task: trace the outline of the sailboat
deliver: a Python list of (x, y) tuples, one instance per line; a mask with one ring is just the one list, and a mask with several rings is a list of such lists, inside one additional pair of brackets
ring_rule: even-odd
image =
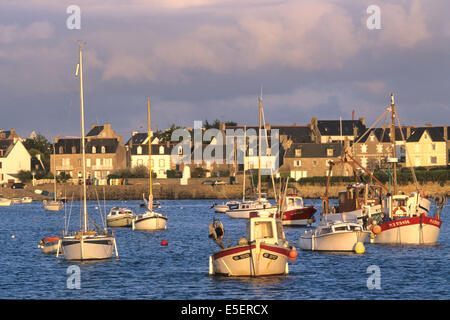
[[(372, 230), (374, 234), (374, 238), (373, 243), (384, 244), (410, 244), (414, 245), (433, 244), (437, 242), (442, 222), (438, 209), (434, 216), (430, 215), (431, 200), (427, 199), (422, 189), (419, 188), (416, 178), (415, 180), (417, 191), (407, 195), (398, 193), (396, 170), (397, 166), (395, 130), (396, 125), (395, 121), (396, 117), (401, 134), (403, 135), (397, 113), (393, 94), (391, 94), (391, 102), (390, 109), (392, 122), (391, 126), (392, 154), (392, 158), (388, 158), (388, 163), (391, 163), (393, 168), (393, 191), (387, 194), (384, 200), (384, 211), (378, 218), (372, 220)], [(411, 168), (414, 179), (415, 177), (412, 167)]]
[(144, 195), (144, 201), (146, 201), (148, 210), (144, 213), (135, 216), (131, 222), (132, 230), (154, 231), (159, 230), (163, 230), (167, 229), (167, 216), (163, 216), (162, 214), (153, 211), (153, 204), (152, 181), (152, 176), (151, 153), (151, 132), (150, 109), (150, 101), (148, 98), (148, 134), (149, 156), (148, 167), (149, 165), (149, 199), (147, 203)]
[(55, 144), (53, 145), (54, 159), (54, 166), (55, 170), (54, 179), (54, 200), (43, 200), (43, 205), (46, 211), (59, 211), (64, 207), (64, 203), (62, 201), (58, 200), (57, 200), (56, 173), (56, 159)]
[[(261, 137), (261, 131), (262, 109), (262, 95), (258, 97), (259, 107), (259, 128), (258, 137), (259, 137), (258, 148), (258, 196), (257, 200), (251, 201), (245, 201), (241, 202), (238, 206), (229, 206), (230, 209), (225, 213), (232, 218), (241, 218), (246, 219), (250, 218), (250, 213), (260, 212), (264, 212), (266, 211), (270, 213), (275, 214), (277, 210), (277, 207), (273, 205), (268, 201), (266, 197), (262, 197), (261, 188), (261, 150), (262, 146)], [(244, 161), (244, 173), (245, 171), (245, 159)], [(243, 150), (246, 151), (246, 149)]]
[[(63, 233), (62, 239), (58, 242), (57, 259), (61, 248), (65, 259), (79, 261), (108, 259), (112, 257), (113, 249), (115, 249), (115, 255), (118, 259), (118, 254), (116, 242), (114, 235), (106, 229), (102, 229), (98, 228), (98, 232), (89, 228), (87, 211), (86, 196), (86, 183), (83, 183), (83, 225), (78, 232), (68, 235)], [(81, 140), (83, 177), (83, 181), (86, 181), (86, 160), (85, 145), (84, 118), (83, 76), (82, 44), (79, 44), (79, 63), (77, 66), (76, 76), (80, 75), (80, 98), (81, 120)]]

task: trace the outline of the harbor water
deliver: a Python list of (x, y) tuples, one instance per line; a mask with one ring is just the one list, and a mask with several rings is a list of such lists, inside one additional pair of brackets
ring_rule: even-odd
[[(80, 227), (80, 202), (68, 203), (66, 211), (48, 212), (43, 209), (42, 203), (18, 204), (0, 208), (1, 221), (0, 226), (0, 299), (145, 299), (176, 300), (205, 299), (222, 300), (227, 299), (250, 300), (356, 299), (360, 300), (391, 299), (425, 300), (430, 299), (450, 299), (450, 245), (449, 206), (445, 208), (441, 217), (443, 221), (438, 244), (431, 246), (398, 246), (365, 244), (365, 254), (305, 252), (300, 250), (296, 260), (289, 263), (289, 275), (283, 276), (256, 278), (238, 278), (216, 277), (208, 275), (208, 257), (220, 248), (208, 236), (208, 227), (214, 217), (221, 220), (225, 228), (224, 244), (235, 245), (245, 234), (246, 221), (242, 219), (231, 219), (226, 214), (216, 213), (211, 208), (212, 200), (161, 201), (162, 208), (157, 211), (168, 215), (168, 230), (155, 232), (133, 231), (129, 228), (114, 228), (120, 258), (97, 262), (81, 263), (67, 262), (52, 255), (44, 255), (38, 247), (39, 240), (47, 236), (60, 236), (65, 227), (65, 216), (70, 212), (70, 231)], [(88, 201), (88, 215), (101, 224), (100, 214), (105, 214), (112, 206), (128, 206), (138, 213), (140, 201), (110, 201), (104, 202)], [(305, 228), (285, 228), (287, 241), (295, 245), (300, 235), (305, 232)], [(71, 278), (74, 268), (79, 271), (79, 284), (74, 287)], [(316, 220), (320, 211), (321, 200), (305, 200), (306, 204), (312, 204), (317, 207)], [(168, 246), (161, 246), (161, 240), (167, 240)]]

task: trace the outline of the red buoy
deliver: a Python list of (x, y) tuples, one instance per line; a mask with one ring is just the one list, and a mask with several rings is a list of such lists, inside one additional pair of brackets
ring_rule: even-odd
[(295, 249), (291, 249), (289, 252), (289, 259), (290, 261), (294, 261), (296, 258), (298, 254), (296, 249), (294, 248)]
[(167, 246), (168, 245), (168, 241), (166, 240), (162, 240), (161, 242), (161, 246)]

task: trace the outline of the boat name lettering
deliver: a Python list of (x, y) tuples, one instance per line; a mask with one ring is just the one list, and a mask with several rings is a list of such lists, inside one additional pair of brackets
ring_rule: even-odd
[(236, 261), (238, 260), (245, 259), (250, 257), (250, 254), (248, 253), (244, 253), (246, 254), (237, 255), (232, 257), (232, 259)]
[(275, 260), (279, 257), (277, 256), (269, 253), (265, 253), (264, 252), (263, 257), (268, 259)]
[(410, 224), (410, 220), (408, 219), (404, 219), (406, 220), (401, 220), (395, 221), (389, 224), (389, 227), (395, 227), (404, 225), (408, 225)]

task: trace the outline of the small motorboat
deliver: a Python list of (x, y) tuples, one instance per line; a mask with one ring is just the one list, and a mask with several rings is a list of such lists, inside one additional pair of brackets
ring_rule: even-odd
[(269, 212), (273, 214), (277, 212), (277, 207), (273, 205), (265, 198), (261, 198), (260, 200), (253, 200), (249, 201), (239, 202), (237, 204), (229, 205), (229, 208), (226, 212), (227, 215), (232, 218), (248, 219), (252, 213), (257, 212)]
[(317, 210), (312, 205), (305, 207), (304, 205), (303, 198), (295, 194), (288, 194), (284, 200), (284, 209), (281, 214), (282, 214), (282, 222), (283, 226), (305, 226), (309, 225), (315, 221), (314, 215)]
[(128, 208), (113, 207), (110, 211), (106, 218), (107, 226), (110, 227), (131, 227), (132, 222), (134, 215), (132, 210)]
[(58, 247), (60, 246), (60, 242), (61, 238), (59, 237), (46, 237), (42, 239), (41, 239), (38, 247), (42, 249), (42, 253), (47, 254), (56, 254), (58, 251)]
[(224, 202), (221, 204), (217, 204), (215, 203), (210, 207), (213, 208), (215, 212), (220, 213), (224, 213), (229, 210), (230, 210), (230, 206), (233, 207), (239, 206), (240, 202), (238, 201), (227, 201), (229, 202)]
[(0, 206), (10, 206), (12, 202), (12, 200), (7, 198), (0, 197)]
[(297, 253), (295, 247), (289, 245), (285, 238), (285, 236), (280, 219), (273, 217), (273, 215), (267, 211), (264, 213), (252, 214), (247, 221), (247, 238), (241, 238), (237, 245), (228, 247), (224, 246), (221, 240), (225, 233), (222, 223), (214, 219), (209, 228), (209, 237), (219, 244), (221, 249), (209, 257), (209, 275), (244, 276), (250, 277), (288, 274), (288, 260), (292, 261), (296, 259)]
[(56, 200), (43, 200), (43, 205), (46, 211), (59, 211), (64, 207), (64, 203), (62, 201)]
[(302, 235), (300, 237), (298, 241), (298, 247), (304, 250), (319, 251), (338, 251), (363, 253), (365, 249), (363, 244), (366, 239), (370, 235), (370, 231), (364, 230), (360, 224), (352, 222), (346, 222), (334, 221), (330, 222), (325, 220), (321, 222), (317, 228), (312, 230), (308, 230)]
[(30, 197), (25, 197), (21, 198), (21, 203), (32, 203), (33, 199)]

